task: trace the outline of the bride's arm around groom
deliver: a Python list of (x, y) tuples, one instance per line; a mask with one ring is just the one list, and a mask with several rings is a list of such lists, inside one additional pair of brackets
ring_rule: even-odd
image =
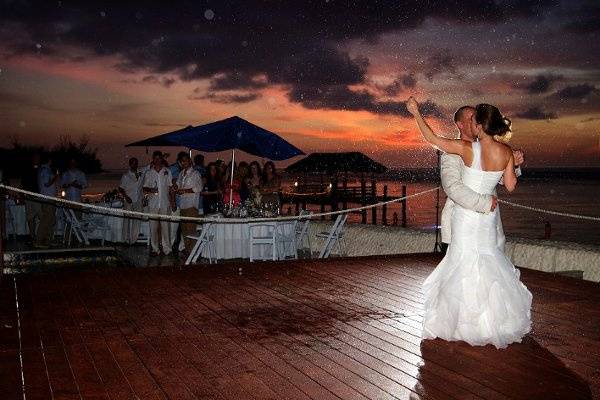
[[(474, 141), (476, 134), (472, 132), (471, 121), (476, 108), (468, 106), (459, 108), (454, 116), (454, 121), (460, 133), (460, 140), (445, 139), (436, 135), (422, 117), (418, 109), (418, 104), (412, 96), (407, 102), (407, 108), (410, 113), (415, 116), (418, 125), (425, 138), (435, 147), (444, 151), (441, 157), (441, 180), (442, 186), (448, 197), (442, 212), (441, 225), (442, 243), (448, 245), (451, 240), (451, 220), (455, 203), (466, 209), (481, 213), (489, 213), (497, 207), (497, 198), (493, 195), (476, 193), (462, 182), (462, 172), (464, 165), (463, 156), (465, 143)], [(504, 249), (505, 239), (501, 219), (498, 217), (497, 236), (499, 248)], [(521, 151), (515, 151), (514, 156), (515, 160), (519, 159), (518, 165), (523, 162), (523, 155)]]

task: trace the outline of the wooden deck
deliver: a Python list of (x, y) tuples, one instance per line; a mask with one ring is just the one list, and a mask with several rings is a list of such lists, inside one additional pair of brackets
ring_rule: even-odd
[(430, 255), (251, 264), (226, 264), (209, 267), (169, 268), (131, 268), (52, 272), (3, 277), (0, 288), (0, 399), (54, 399), (395, 399), (588, 399), (600, 396), (600, 292), (598, 284), (523, 269), (522, 278), (534, 295), (533, 332), (520, 344), (514, 344), (505, 350), (454, 343), (421, 340), (422, 297), (419, 286), (440, 259)]

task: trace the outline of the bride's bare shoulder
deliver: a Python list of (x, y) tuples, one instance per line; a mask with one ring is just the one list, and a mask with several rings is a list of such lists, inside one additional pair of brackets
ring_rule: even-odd
[(502, 154), (506, 160), (507, 162), (513, 154), (512, 148), (508, 145), (504, 143), (499, 143), (498, 141), (498, 144), (501, 150)]

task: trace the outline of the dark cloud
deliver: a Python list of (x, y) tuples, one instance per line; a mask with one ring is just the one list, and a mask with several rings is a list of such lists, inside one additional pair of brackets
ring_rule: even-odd
[(389, 85), (385, 86), (382, 88), (386, 95), (391, 96), (395, 96), (399, 94), (403, 89), (412, 89), (416, 87), (417, 81), (415, 76), (412, 72), (411, 74), (404, 74), (399, 76)]
[(225, 94), (221, 93), (217, 94), (213, 92), (203, 93), (200, 88), (196, 88), (192, 94), (188, 98), (191, 100), (210, 100), (211, 102), (223, 104), (242, 104), (251, 102), (258, 99), (263, 96), (259, 93), (255, 92), (245, 93), (231, 93)]
[(539, 106), (534, 106), (523, 112), (516, 114), (516, 117), (524, 119), (535, 120), (543, 120), (556, 119), (557, 117), (556, 113), (543, 111)]
[(599, 94), (600, 90), (594, 86), (589, 84), (581, 84), (577, 85), (567, 86), (560, 90), (556, 92), (553, 96), (558, 98), (562, 100), (580, 100), (584, 99), (593, 94)]
[(424, 74), (430, 81), (437, 75), (446, 73), (455, 74), (457, 71), (457, 67), (454, 58), (448, 50), (443, 52), (439, 52), (430, 57), (425, 64), (424, 69), (425, 67)]
[(154, 75), (147, 75), (142, 78), (140, 82), (147, 83), (159, 84), (161, 85), (168, 88), (173, 85), (176, 81), (176, 79), (171, 77), (158, 77)]
[(547, 93), (551, 88), (554, 82), (562, 80), (563, 78), (562, 76), (549, 74), (545, 75), (541, 74), (536, 76), (534, 80), (522, 85), (517, 84), (515, 87), (520, 88), (526, 91), (530, 94), (538, 94)]
[(241, 89), (247, 89), (245, 90), (253, 89), (255, 90), (264, 88), (268, 86), (268, 82), (265, 76), (250, 76), (241, 72), (232, 72), (223, 74), (213, 77), (210, 81), (210, 85), (209, 89), (212, 91), (217, 91)]
[[(342, 87), (365, 84), (369, 59), (351, 56), (340, 48), (351, 39), (365, 39), (374, 43), (382, 33), (399, 32), (419, 27), (426, 19), (431, 18), (458, 25), (496, 24), (522, 17), (533, 17), (553, 2), (534, 0), (503, 0), (429, 1), (411, 0), (403, 2), (392, 0), (354, 2), (321, 0), (265, 3), (255, 0), (243, 2), (219, 2), (197, 1), (184, 3), (128, 1), (113, 7), (109, 3), (33, 1), (4, 1), (0, 5), (0, 47), (13, 54), (39, 54), (59, 56), (76, 48), (88, 58), (96, 56), (118, 56), (121, 61), (116, 67), (125, 72), (145, 72), (150, 75), (172, 74), (185, 81), (209, 79), (211, 92), (226, 90), (256, 90), (265, 85), (279, 85), (288, 89), (290, 98), (310, 108), (320, 101), (312, 97), (306, 102), (296, 95), (303, 90), (318, 95), (318, 87), (325, 95), (338, 92)], [(447, 54), (439, 53), (430, 58), (425, 74), (431, 79), (438, 74), (457, 71), (454, 59)], [(333, 104), (334, 97), (320, 100), (330, 108), (345, 109), (350, 105), (345, 103)], [(372, 109), (375, 103), (382, 110), (388, 106), (366, 98), (363, 109)], [(247, 100), (258, 95), (225, 95), (227, 100)], [(160, 84), (170, 87), (172, 77)], [(410, 87), (411, 81), (402, 84)]]
[(585, 35), (594, 34), (600, 32), (600, 5), (595, 1), (588, 1), (576, 10), (571, 20), (563, 25), (564, 29), (568, 32)]
[[(290, 101), (300, 103), (310, 109), (325, 109), (355, 111), (366, 111), (379, 114), (386, 114), (397, 115), (405, 117), (411, 117), (410, 113), (408, 113), (405, 102), (393, 101), (378, 101), (373, 94), (365, 90), (354, 91), (343, 85), (338, 85), (321, 88), (317, 88), (313, 86), (295, 86), (290, 93)], [(442, 113), (437, 105), (429, 100), (420, 105), (422, 113), (428, 116), (443, 117)]]

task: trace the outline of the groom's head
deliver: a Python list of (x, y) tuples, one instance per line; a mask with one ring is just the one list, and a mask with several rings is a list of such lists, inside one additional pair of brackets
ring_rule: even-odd
[(456, 111), (454, 115), (454, 121), (459, 130), (462, 139), (473, 141), (475, 139), (474, 134), (471, 127), (471, 121), (475, 111), (475, 108), (471, 106), (463, 106)]

